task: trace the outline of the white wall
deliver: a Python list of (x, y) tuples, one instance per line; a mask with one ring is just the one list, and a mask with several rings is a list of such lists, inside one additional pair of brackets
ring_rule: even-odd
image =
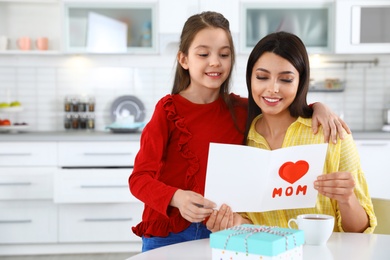
[[(4, 55), (0, 57), (0, 102), (18, 100), (23, 103), (25, 110), (19, 114), (0, 114), (0, 118), (8, 117), (15, 121), (23, 121), (28, 123), (32, 130), (46, 131), (63, 130), (63, 103), (65, 95), (94, 95), (96, 99), (96, 130), (104, 130), (106, 125), (111, 124), (110, 111), (111, 105), (115, 98), (124, 95), (135, 95), (144, 102), (147, 112), (146, 120), (150, 118), (157, 100), (166, 94), (170, 92), (173, 79), (175, 60), (175, 51), (170, 51), (163, 55), (148, 55), (144, 56), (126, 55), (79, 56), (45, 55)], [(346, 55), (344, 56), (326, 56), (326, 60), (371, 60), (378, 58), (379, 62), (378, 66), (363, 63), (351, 64), (325, 64), (313, 66), (311, 77), (317, 80), (328, 78), (338, 78), (346, 81), (346, 91), (338, 93), (309, 93), (309, 102), (320, 101), (326, 103), (336, 112), (342, 114), (346, 121), (353, 130), (379, 130), (382, 126), (382, 109), (390, 103), (390, 55)], [(232, 91), (246, 97), (245, 75), (246, 55), (240, 55), (237, 60), (233, 80)]]

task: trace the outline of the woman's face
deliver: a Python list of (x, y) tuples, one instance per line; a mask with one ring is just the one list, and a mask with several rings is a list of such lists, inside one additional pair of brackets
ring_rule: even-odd
[(288, 108), (294, 100), (298, 89), (299, 81), (299, 73), (289, 61), (271, 52), (265, 52), (257, 61), (253, 67), (251, 79), (251, 85), (252, 95), (255, 102), (261, 109), (264, 115), (269, 114), (276, 115), (285, 112), (289, 113)]

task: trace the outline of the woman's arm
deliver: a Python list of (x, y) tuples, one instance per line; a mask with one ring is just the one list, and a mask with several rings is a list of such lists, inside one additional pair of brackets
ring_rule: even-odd
[(351, 133), (351, 132), (347, 124), (336, 114), (329, 108), (325, 104), (318, 102), (312, 104), (313, 111), (312, 122), (312, 130), (315, 135), (318, 131), (318, 126), (322, 124), (324, 135), (324, 139), (326, 143), (332, 140), (333, 144), (337, 142), (337, 133), (342, 140), (344, 137), (342, 127), (348, 132), (346, 133)]
[(342, 218), (342, 227), (345, 232), (364, 232), (369, 226), (369, 220), (368, 216), (366, 212), (359, 202), (354, 192), (355, 186), (355, 182), (353, 177), (351, 173), (347, 172), (336, 172), (332, 173), (319, 176), (318, 177), (315, 183), (315, 187), (319, 193), (334, 200), (337, 200), (339, 208), (340, 213)]

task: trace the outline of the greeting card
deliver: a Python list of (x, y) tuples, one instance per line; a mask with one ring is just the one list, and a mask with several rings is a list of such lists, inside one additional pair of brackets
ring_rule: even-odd
[(302, 145), (278, 149), (272, 151), (241, 145), (210, 143), (206, 180), (205, 197), (217, 204), (218, 208), (224, 203), (230, 206), (234, 212), (261, 212), (274, 210), (298, 208), (310, 208), (315, 206), (317, 194), (313, 184), (318, 175), (322, 175), (327, 149), (327, 144)]

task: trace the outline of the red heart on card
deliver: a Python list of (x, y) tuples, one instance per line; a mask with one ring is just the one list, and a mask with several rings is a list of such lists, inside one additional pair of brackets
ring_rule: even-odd
[(305, 161), (304, 160), (300, 160), (295, 163), (291, 162), (287, 162), (282, 165), (279, 169), (279, 176), (284, 180), (292, 184), (294, 183), (301, 178), (307, 173), (309, 168), (309, 164)]

